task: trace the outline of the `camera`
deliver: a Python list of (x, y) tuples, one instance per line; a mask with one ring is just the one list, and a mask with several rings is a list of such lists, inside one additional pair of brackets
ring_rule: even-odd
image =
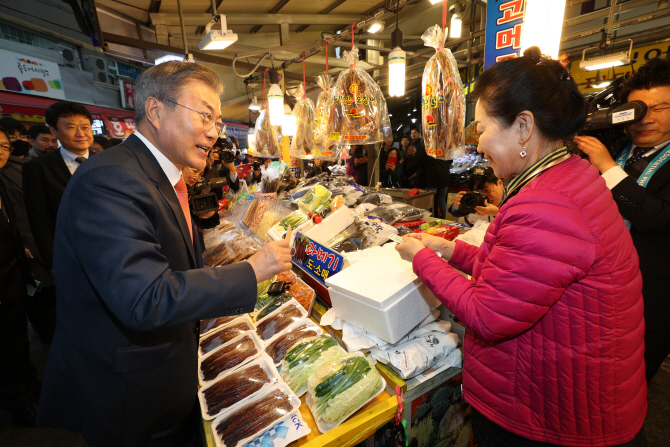
[(228, 149), (222, 149), (220, 150), (219, 151), (220, 159), (225, 163), (232, 163), (235, 159), (235, 153), (232, 151)]
[(214, 146), (221, 149), (218, 149), (219, 159), (224, 163), (230, 163), (234, 162), (235, 158), (235, 152), (236, 148), (234, 144), (228, 136), (225, 135), (217, 140)]
[(212, 178), (209, 176), (202, 181), (189, 188), (189, 193), (190, 197), (189, 202), (189, 208), (193, 214), (204, 214), (213, 211), (218, 211), (219, 206), (217, 194), (210, 192), (212, 189), (219, 188), (227, 184), (227, 180), (224, 178)]
[(479, 191), (471, 191), (464, 194), (461, 198), (459, 209), (459, 211), (466, 214), (466, 215), (475, 212), (475, 208), (479, 206), (484, 206), (487, 199), (487, 196)]

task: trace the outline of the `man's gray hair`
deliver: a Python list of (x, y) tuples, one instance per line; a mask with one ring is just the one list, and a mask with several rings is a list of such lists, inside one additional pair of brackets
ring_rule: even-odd
[[(220, 95), (223, 95), (223, 84), (218, 74), (211, 69), (201, 64), (175, 61), (169, 61), (154, 66), (144, 72), (137, 78), (134, 97), (136, 106), (136, 114), (135, 121), (137, 125), (146, 118), (145, 103), (150, 96), (162, 101), (176, 101), (185, 86), (192, 82), (200, 82), (210, 87)], [(173, 102), (167, 102), (166, 104), (172, 111), (176, 106)]]

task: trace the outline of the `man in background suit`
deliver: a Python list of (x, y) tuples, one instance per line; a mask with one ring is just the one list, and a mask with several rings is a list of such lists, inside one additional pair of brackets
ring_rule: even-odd
[(58, 147), (58, 141), (56, 137), (52, 135), (49, 127), (43, 124), (35, 124), (28, 129), (28, 141), (32, 147), (29, 153), (28, 159), (36, 158), (47, 153), (55, 151)]
[(35, 158), (25, 163), (22, 170), (24, 199), (31, 230), (38, 249), (48, 269), (53, 269), (53, 248), (57, 214), (63, 193), (72, 175), (83, 161), (89, 157), (88, 147), (93, 143), (92, 117), (89, 111), (82, 105), (66, 101), (59, 101), (48, 107), (45, 116), (51, 134), (62, 144), (59, 150), (49, 152), (44, 156)]
[(204, 268), (200, 249), (186, 201), (186, 187), (180, 171), (186, 166), (201, 170), (223, 124), (220, 111), (221, 80), (215, 72), (199, 64), (170, 61), (151, 68), (138, 77), (135, 90), (137, 131), (121, 144), (94, 156), (75, 173), (65, 192), (58, 215), (55, 249), (58, 323), (47, 366), (38, 414), (38, 424), (81, 432), (89, 446), (139, 446), (184, 447), (198, 444), (200, 413), (196, 398), (197, 378), (198, 320), (247, 313), (255, 308), (257, 283), (291, 268), (288, 241), (270, 242), (246, 261), (224, 267)]
[(645, 361), (647, 381), (652, 379), (670, 352), (670, 300), (669, 296), (670, 284), (670, 175), (670, 159), (670, 60), (657, 58), (650, 60), (625, 83), (621, 96), (623, 101), (639, 100), (647, 104), (648, 110), (643, 120), (625, 127), (631, 142), (617, 156), (617, 162), (612, 158), (607, 148), (593, 137), (574, 137), (579, 149), (587, 154), (592, 164), (599, 169), (612, 193), (622, 215), (630, 224), (631, 235), (639, 256), (643, 285), (645, 324)]

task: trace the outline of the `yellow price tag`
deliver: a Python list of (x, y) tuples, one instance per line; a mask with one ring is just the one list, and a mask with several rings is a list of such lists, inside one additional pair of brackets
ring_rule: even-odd
[(340, 132), (331, 132), (330, 135), (330, 140), (333, 141), (338, 141), (340, 138)]

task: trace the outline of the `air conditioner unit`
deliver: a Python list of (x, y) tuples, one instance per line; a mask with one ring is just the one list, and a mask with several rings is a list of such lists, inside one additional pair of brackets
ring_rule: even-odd
[(111, 79), (108, 74), (107, 69), (107, 60), (104, 58), (93, 56), (87, 56), (83, 58), (83, 69), (93, 74), (94, 80), (101, 83), (111, 83)]
[(61, 45), (56, 45), (51, 48), (55, 52), (59, 53), (60, 57), (59, 65), (62, 65), (67, 67), (79, 69), (78, 63), (79, 55), (76, 49), (74, 48)]

